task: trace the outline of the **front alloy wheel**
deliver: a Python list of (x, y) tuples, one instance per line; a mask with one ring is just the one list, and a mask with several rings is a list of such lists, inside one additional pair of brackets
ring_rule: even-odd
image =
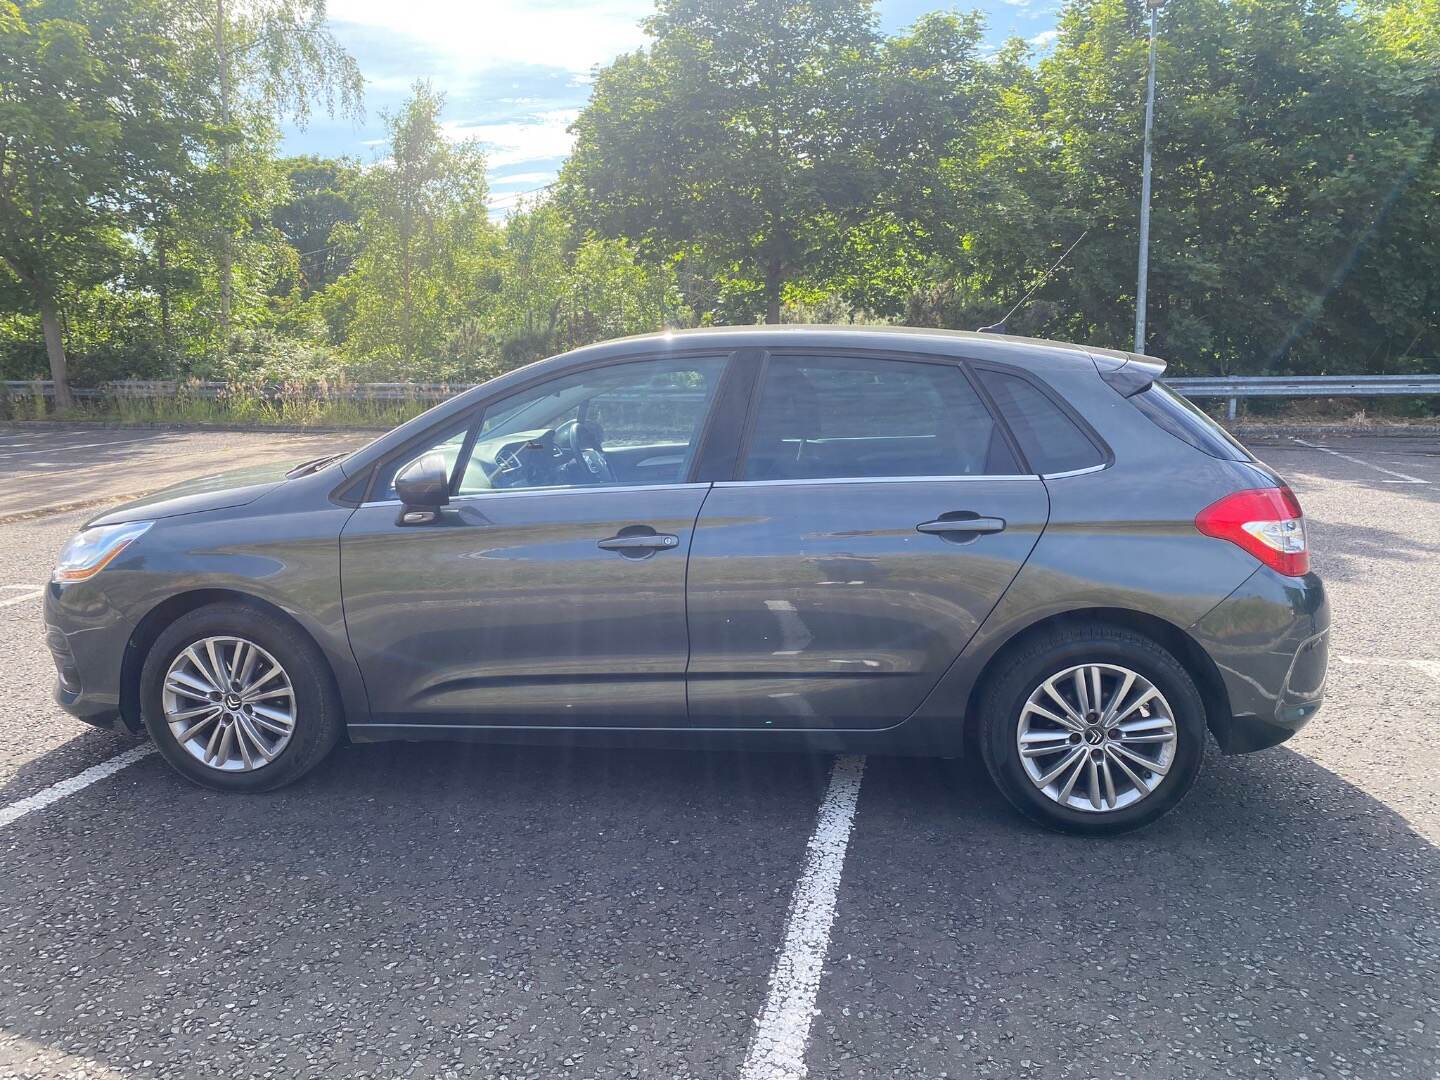
[(163, 682), (162, 705), (166, 722), (178, 745), (206, 767), (229, 772), (245, 772), (263, 768), (275, 759), (289, 743), (295, 729), (296, 700), (292, 682), (282, 666), (270, 653), (251, 641), (235, 636), (210, 636), (183, 648), (170, 665)]
[(193, 609), (161, 631), (149, 648), (141, 671), (139, 693), (144, 724), (164, 757), (178, 772), (201, 786), (224, 791), (267, 791), (286, 785), (315, 766), (340, 739), (344, 720), (333, 674), (316, 642), (286, 616), (255, 603), (227, 601)]
[(1034, 786), (1053, 802), (1075, 810), (1101, 813), (1122, 809), (1150, 796), (1165, 780), (1175, 756), (1178, 735), (1174, 715), (1166, 698), (1156, 686), (1139, 673), (1117, 664), (1095, 663), (1068, 667), (1043, 680), (1025, 700), (1016, 730), (1017, 747), (1025, 772)]

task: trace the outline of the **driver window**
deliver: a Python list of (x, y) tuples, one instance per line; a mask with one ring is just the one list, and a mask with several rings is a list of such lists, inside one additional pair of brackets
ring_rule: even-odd
[(667, 484), (681, 482), (687, 477), (703, 420), (709, 410), (725, 364), (725, 357), (691, 357), (620, 363), (559, 377), (489, 405), (475, 424), (450, 432), (422, 452), (440, 451), (451, 471), (453, 493), (463, 495), (500, 489)]

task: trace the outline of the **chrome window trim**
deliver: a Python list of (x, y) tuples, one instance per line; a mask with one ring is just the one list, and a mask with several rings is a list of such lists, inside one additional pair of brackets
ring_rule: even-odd
[(1110, 468), (1113, 463), (1106, 461), (1096, 465), (1079, 469), (1047, 474), (1041, 474), (1041, 479), (1048, 480), (1065, 478), (1099, 472)]
[[(624, 485), (586, 486), (540, 486), (528, 488), (500, 489), (462, 494), (451, 496), (447, 505), (462, 502), (499, 498), (544, 495), (594, 494), (641, 491), (658, 491), (707, 489), (713, 485), (705, 481), (692, 483), (650, 484), (640, 483)], [(358, 508), (382, 506), (401, 506), (403, 501), (396, 499), (367, 501)]]
[(916, 475), (873, 477), (823, 477), (792, 479), (721, 481), (715, 483), (715, 488), (731, 488), (761, 486), (829, 485), (958, 482), (1039, 480), (1037, 474), (1021, 474)]

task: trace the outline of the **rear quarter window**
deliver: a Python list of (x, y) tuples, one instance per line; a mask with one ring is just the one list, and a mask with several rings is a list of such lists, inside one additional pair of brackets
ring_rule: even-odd
[(1026, 378), (990, 369), (979, 369), (976, 373), (999, 409), (1025, 456), (1032, 471), (1044, 475), (1069, 472), (1102, 466), (1107, 456), (1055, 401)]
[(1147, 389), (1129, 398), (1141, 412), (1158, 427), (1210, 456), (1224, 460), (1251, 462), (1255, 459), (1246, 449), (1216, 422), (1185, 398), (1157, 380)]

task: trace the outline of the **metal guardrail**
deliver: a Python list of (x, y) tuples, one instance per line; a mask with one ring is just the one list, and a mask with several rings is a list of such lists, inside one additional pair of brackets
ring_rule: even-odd
[(1184, 377), (1165, 379), (1166, 384), (1190, 398), (1222, 397), (1227, 399), (1227, 417), (1233, 420), (1236, 416), (1238, 399), (1244, 397), (1329, 397), (1440, 396), (1440, 375), (1376, 376), (1325, 376), (1282, 377), (1258, 376)]
[[(1228, 418), (1235, 418), (1240, 397), (1333, 397), (1440, 396), (1440, 375), (1324, 376), (1251, 376), (1181, 377), (1166, 380), (1167, 384), (1190, 398), (1226, 398)], [(469, 388), (470, 384), (379, 382), (361, 383), (310, 384), (307, 388), (317, 398), (328, 400), (437, 402)], [(119, 380), (91, 388), (71, 388), (77, 399), (107, 398), (156, 399), (185, 395), (205, 399), (220, 399), (229, 392), (229, 385), (219, 381)], [(7, 380), (0, 384), (0, 395), (10, 399), (53, 396), (53, 384), (48, 380)], [(281, 386), (268, 388), (273, 394), (283, 393)]]

